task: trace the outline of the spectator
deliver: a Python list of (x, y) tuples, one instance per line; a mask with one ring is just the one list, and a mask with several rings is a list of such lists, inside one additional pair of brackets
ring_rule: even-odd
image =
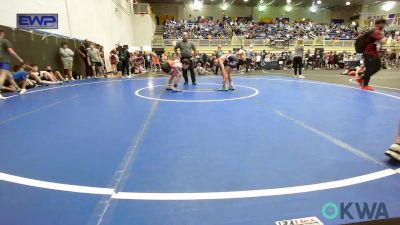
[(64, 81), (64, 79), (61, 74), (58, 70), (52, 70), (52, 67), (48, 65), (47, 67), (46, 65), (45, 71), (49, 73), (58, 81)]
[(157, 71), (158, 68), (160, 72), (161, 70), (160, 65), (160, 61), (158, 56), (155, 52), (151, 52), (152, 66), (154, 71)]
[(88, 49), (90, 44), (89, 40), (85, 39), (84, 43), (78, 48), (78, 52), (83, 61), (85, 65), (85, 77), (87, 78), (91, 76), (91, 69), (88, 63), (87, 56), (87, 49)]
[(117, 53), (115, 49), (113, 49), (110, 53), (110, 62), (111, 64), (113, 76), (114, 75), (118, 74), (117, 73), (117, 66), (119, 59), (118, 55), (115, 53)]
[(41, 85), (43, 84), (47, 85), (56, 84), (61, 84), (64, 82), (60, 81), (60, 82), (55, 79), (51, 74), (46, 71), (40, 71), (39, 73), (39, 69), (37, 65), (33, 64), (29, 66), (32, 67), (32, 70), (27, 78), (35, 80), (37, 84)]
[(68, 80), (68, 79), (72, 81), (75, 80), (72, 75), (73, 61), (74, 52), (70, 49), (69, 50), (68, 45), (66, 42), (62, 42), (61, 45), (62, 46), (59, 51), (61, 58), (62, 64), (63, 62), (64, 74), (65, 75), (67, 82)]
[(92, 76), (96, 79), (97, 79), (99, 74), (103, 75), (105, 74), (101, 74), (101, 68), (103, 65), (102, 61), (101, 63), (101, 58), (99, 50), (94, 47), (94, 44), (90, 44), (88, 49), (87, 54), (88, 65), (91, 66), (92, 72)]
[(129, 64), (130, 54), (128, 50), (128, 45), (124, 45), (120, 50), (118, 56), (121, 63), (122, 76), (125, 77), (131, 78), (130, 74), (129, 73)]
[(213, 74), (208, 71), (203, 67), (202, 67), (201, 63), (197, 63), (197, 65), (195, 69), (195, 70), (198, 76), (199, 75), (210, 75)]
[(13, 80), (18, 84), (21, 89), (20, 94), (22, 95), (26, 93), (26, 91), (28, 80), (27, 82), (29, 74), (32, 72), (32, 67), (26, 65), (20, 66), (22, 65), (17, 65), (15, 66), (14, 67)]
[(151, 58), (150, 54), (147, 54), (146, 51), (143, 55), (144, 62), (145, 68), (146, 72), (147, 71), (151, 70)]

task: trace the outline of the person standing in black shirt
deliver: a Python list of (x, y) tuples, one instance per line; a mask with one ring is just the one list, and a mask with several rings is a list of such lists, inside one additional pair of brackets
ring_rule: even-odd
[(129, 64), (130, 54), (128, 50), (128, 45), (124, 45), (119, 51), (119, 59), (121, 63), (122, 76), (125, 77), (132, 78), (130, 77)]
[(84, 43), (78, 48), (78, 52), (80, 56), (85, 64), (85, 76), (86, 78), (90, 77), (91, 72), (91, 68), (88, 63), (87, 56), (87, 52), (90, 44), (89, 40), (85, 39)]

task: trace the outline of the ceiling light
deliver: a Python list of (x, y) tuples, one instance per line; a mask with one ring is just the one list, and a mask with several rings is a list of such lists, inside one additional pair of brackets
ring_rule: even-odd
[(285, 10), (287, 12), (293, 11), (291, 10), (293, 9), (291, 5), (286, 5)]
[(318, 0), (317, 3), (317, 4), (321, 4), (322, 3), (321, 0)]
[(265, 10), (266, 6), (264, 5), (259, 5), (258, 10), (261, 12)]
[(192, 7), (194, 11), (198, 11), (202, 8), (203, 2), (203, 0), (194, 0)]
[(226, 3), (223, 3), (221, 7), (222, 11), (226, 11), (228, 6)]
[(346, 6), (349, 6), (351, 4), (348, 0), (346, 3)]
[(393, 1), (390, 1), (386, 2), (383, 6), (382, 4), (382, 9), (387, 12), (394, 8), (395, 4), (395, 2)]
[(310, 8), (310, 10), (313, 14), (314, 13), (317, 11), (317, 7), (313, 4)]

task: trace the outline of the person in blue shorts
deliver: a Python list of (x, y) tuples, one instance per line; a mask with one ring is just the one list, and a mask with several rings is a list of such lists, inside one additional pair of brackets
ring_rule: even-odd
[(32, 68), (31, 66), (23, 65), (25, 66), (18, 65), (14, 66), (14, 71), (13, 75), (12, 73), (14, 81), (21, 87), (20, 94), (22, 95), (26, 93), (27, 82), (29, 74), (32, 72)]
[[(23, 61), (12, 48), (11, 42), (8, 40), (4, 38), (5, 34), (4, 30), (0, 29), (0, 90), (3, 86), (4, 82), (7, 78), (11, 81), (13, 85), (15, 85), (15, 81), (13, 84), (13, 80), (10, 72), (11, 66), (11, 56), (13, 56), (21, 63), (23, 63)], [(0, 100), (3, 100), (7, 98), (3, 97), (0, 93)], [(18, 91), (20, 91), (19, 88)]]

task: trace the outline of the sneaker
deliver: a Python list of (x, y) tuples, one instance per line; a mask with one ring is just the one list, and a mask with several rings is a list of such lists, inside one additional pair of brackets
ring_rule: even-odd
[(228, 89), (231, 90), (235, 90), (234, 86), (231, 84), (229, 84)]
[(396, 152), (400, 154), (400, 144), (396, 143), (394, 144), (389, 147), (389, 150)]
[(65, 77), (64, 82), (68, 82), (69, 81), (67, 77), (66, 79)]
[(173, 88), (169, 86), (166, 88), (166, 91), (171, 91), (175, 88)]
[(188, 85), (188, 82), (184, 82), (184, 85)]
[(59, 81), (56, 83), (60, 84), (63, 84), (63, 81)]
[(28, 91), (26, 89), (20, 89), (22, 90), (18, 93), (21, 95), (23, 95)]
[(221, 89), (218, 89), (218, 91), (227, 91), (228, 90), (226, 86), (227, 85), (223, 85)]
[(298, 78), (298, 75), (294, 75), (294, 78)]
[(356, 80), (362, 88), (363, 85), (363, 79), (360, 77), (356, 79)]
[(130, 75), (128, 75), (127, 78), (130, 79), (133, 77)]
[(75, 79), (73, 78), (69, 79), (72, 81), (75, 81)]
[(299, 75), (298, 78), (303, 79), (305, 79), (305, 77), (301, 75)]
[(4, 100), (8, 98), (5, 97), (0, 94), (0, 100)]
[(362, 90), (373, 91), (374, 91), (374, 88), (371, 86), (362, 86)]
[(194, 85), (197, 85), (197, 83), (195, 82), (191, 83)]
[(181, 92), (183, 90), (176, 88), (174, 88), (173, 87), (172, 92)]
[(385, 156), (386, 154), (387, 156), (400, 162), (400, 153), (394, 151), (388, 150), (385, 152)]

